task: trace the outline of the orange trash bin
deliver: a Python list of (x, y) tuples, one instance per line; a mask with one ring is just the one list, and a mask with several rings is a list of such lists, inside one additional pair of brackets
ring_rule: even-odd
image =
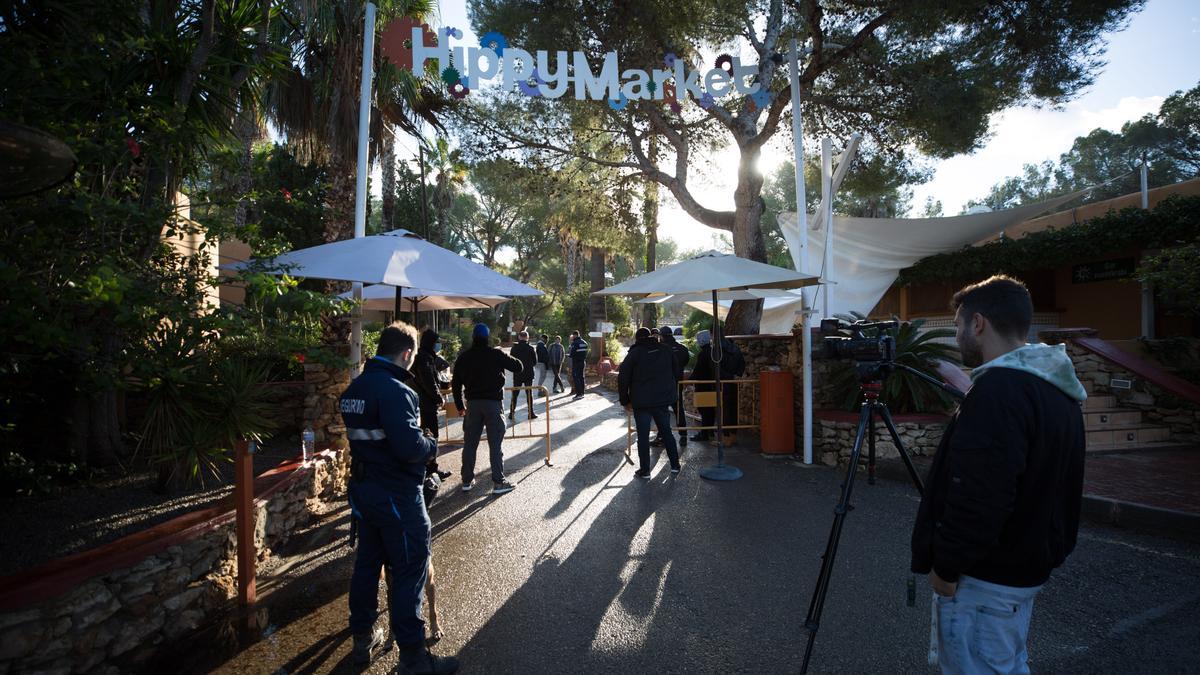
[(759, 406), (760, 410), (760, 431), (762, 452), (766, 454), (793, 454), (795, 449), (794, 402), (793, 378), (791, 371), (762, 371), (759, 376), (760, 380)]

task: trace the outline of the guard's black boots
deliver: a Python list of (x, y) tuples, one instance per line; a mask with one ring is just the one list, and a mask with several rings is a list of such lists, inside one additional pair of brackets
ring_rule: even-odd
[(370, 634), (353, 634), (353, 645), (351, 655), (352, 662), (356, 665), (368, 665), (375, 654), (384, 643), (386, 639), (386, 633), (381, 626), (376, 626)]
[(432, 654), (424, 644), (417, 646), (401, 647), (400, 660), (396, 673), (406, 675), (451, 675), (457, 672), (460, 666), (458, 659), (454, 657), (440, 657)]

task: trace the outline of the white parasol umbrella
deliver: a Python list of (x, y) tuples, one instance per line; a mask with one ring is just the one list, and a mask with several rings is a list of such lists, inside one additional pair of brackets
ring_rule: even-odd
[[(542, 292), (429, 242), (406, 230), (399, 229), (390, 232), (329, 243), (286, 253), (269, 260), (229, 264), (219, 268), (239, 271), (257, 263), (264, 263), (274, 270), (298, 277), (337, 280), (369, 284), (386, 284), (395, 288), (394, 308), (403, 310), (403, 288), (426, 289), (444, 295), (477, 297), (481, 295), (504, 296), (541, 296)], [(358, 363), (362, 345), (352, 338), (351, 357), (353, 363)], [(356, 327), (362, 319), (355, 317)]]
[[(403, 304), (401, 311), (415, 312), (420, 311), (437, 311), (459, 309), (481, 309), (492, 308), (510, 300), (506, 297), (489, 295), (466, 296), (462, 295), (450, 295), (428, 289), (402, 288), (401, 295)], [(396, 288), (383, 284), (377, 284), (363, 288), (362, 296), (362, 307), (369, 310), (386, 311), (395, 311)], [(345, 299), (352, 299), (352, 290), (338, 295)]]
[(715, 251), (709, 251), (691, 259), (644, 274), (595, 293), (599, 295), (627, 295), (647, 299), (656, 299), (663, 296), (708, 293), (711, 299), (713, 320), (712, 358), (718, 365), (715, 370), (717, 444), (718, 454), (717, 466), (700, 469), (700, 475), (711, 480), (737, 480), (743, 473), (736, 467), (725, 465), (722, 438), (722, 390), (719, 364), (721, 360), (721, 333), (717, 316), (719, 311), (719, 296), (766, 289), (774, 290), (798, 288), (821, 283), (817, 277)]

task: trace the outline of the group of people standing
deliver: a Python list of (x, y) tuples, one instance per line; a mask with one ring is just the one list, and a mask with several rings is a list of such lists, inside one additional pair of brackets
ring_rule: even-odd
[[(1023, 284), (1006, 276), (966, 287), (954, 296), (956, 339), (965, 365), (973, 368), (973, 384), (946, 429), (927, 476), (911, 539), (911, 571), (927, 575), (934, 593), (931, 638), (943, 672), (1028, 672), (1026, 641), (1035, 598), (1052, 573), (1075, 548), (1080, 517), (1086, 433), (1081, 408), (1088, 395), (1064, 346), (1025, 343), (1032, 320), (1032, 299)], [(349, 598), (354, 661), (364, 664), (384, 639), (376, 624), (379, 576), (385, 565), (390, 574), (389, 613), (403, 673), (452, 673), (459, 668), (457, 659), (433, 656), (427, 648), (421, 610), (430, 554), (430, 520), (421, 488), (436, 460), (437, 411), (447, 362), (439, 356), (438, 335), (428, 330), (419, 340), (413, 328), (396, 323), (382, 332), (378, 352), (339, 400), (352, 455), (349, 502), (360, 537)], [(572, 358), (577, 397), (582, 394), (582, 361), (588, 347), (574, 332), (569, 348), (543, 339), (531, 346), (524, 332), (512, 356), (489, 344), (487, 326), (477, 325), (471, 346), (455, 360), (451, 382), (455, 403), (464, 411), (463, 491), (473, 488), (475, 451), (484, 427), (488, 431), (495, 494), (511, 491), (515, 486), (504, 477), (500, 443), (503, 437), (502, 396), (506, 370), (521, 387), (554, 371), (556, 378), (564, 357)], [(618, 371), (619, 401), (636, 420), (641, 480), (650, 478), (649, 429), (656, 424), (674, 475), (680, 471), (679, 446), (671, 430), (671, 414), (682, 415), (679, 387), (690, 354), (665, 326), (656, 333), (642, 327)], [(738, 378), (746, 362), (730, 341), (714, 346), (707, 330), (696, 337), (700, 350), (691, 379)], [(725, 393), (724, 409), (737, 411), (734, 397)]]

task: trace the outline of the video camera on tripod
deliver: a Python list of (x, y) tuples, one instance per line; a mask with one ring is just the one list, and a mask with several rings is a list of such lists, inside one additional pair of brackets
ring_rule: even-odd
[(896, 344), (895, 337), (889, 332), (899, 328), (898, 320), (874, 321), (860, 320), (852, 323), (838, 318), (822, 318), (820, 324), (823, 351), (819, 356), (831, 359), (850, 359), (854, 361), (859, 381), (865, 383), (880, 380), (895, 369)]
[[(809, 634), (801, 672), (807, 672), (827, 593), (845, 516), (850, 510), (850, 500), (861, 455), (866, 444), (868, 483), (875, 484), (876, 448), (875, 421), (882, 421), (919, 494), (923, 492), (923, 484), (896, 428), (886, 404), (880, 400), (883, 378), (899, 369), (942, 389), (956, 398), (964, 398), (963, 393), (913, 367), (896, 362), (896, 340), (892, 332), (899, 328), (899, 321), (857, 321), (852, 323), (836, 318), (823, 318), (820, 323), (822, 342), (821, 358), (853, 360), (863, 398), (854, 443), (849, 456), (840, 498), (834, 510), (835, 515), (805, 622)], [(910, 585), (910, 604), (913, 591), (915, 585)]]

